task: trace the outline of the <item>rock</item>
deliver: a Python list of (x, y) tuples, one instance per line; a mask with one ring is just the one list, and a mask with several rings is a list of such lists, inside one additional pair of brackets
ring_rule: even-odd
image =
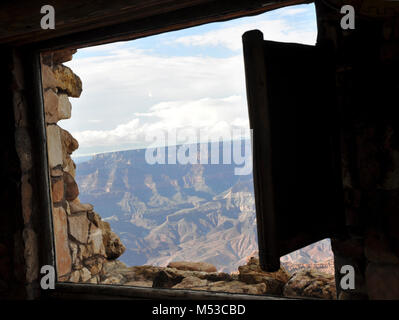
[(79, 269), (82, 267), (81, 264), (81, 260), (80, 260), (78, 255), (79, 251), (79, 248), (77, 244), (72, 241), (69, 241), (70, 251), (71, 252), (72, 264), (73, 268), (78, 269)]
[(84, 212), (88, 212), (93, 210), (93, 206), (90, 204), (84, 204), (80, 203), (79, 199), (77, 198), (72, 201), (69, 202), (71, 214), (79, 213)]
[(70, 282), (77, 283), (80, 281), (80, 271), (76, 270), (77, 271), (72, 272), (70, 277), (69, 280)]
[(124, 252), (126, 248), (125, 247), (122, 243), (119, 237), (112, 231), (108, 222), (101, 221), (101, 225), (100, 228), (102, 229), (103, 233), (103, 241), (105, 248), (106, 254), (109, 259), (115, 259), (122, 255)]
[(174, 286), (172, 287), (175, 288), (180, 288), (178, 289), (187, 288), (185, 289), (196, 287), (206, 287), (208, 283), (208, 280), (202, 279), (195, 277), (191, 276), (187, 276), (189, 277), (184, 278), (181, 282)]
[(242, 266), (239, 267), (239, 275), (241, 275), (251, 273), (258, 273), (265, 276), (270, 277), (271, 277), (282, 282), (286, 283), (290, 277), (286, 270), (282, 267), (276, 272), (266, 272), (262, 270), (259, 264), (259, 259), (254, 257), (251, 257), (248, 261), (246, 265)]
[(72, 106), (68, 99), (68, 95), (64, 94), (57, 95), (57, 93), (51, 89), (45, 91), (43, 96), (44, 102), (45, 115), (46, 123), (50, 124), (54, 124), (63, 119), (69, 119), (71, 116), (71, 110)]
[(102, 273), (107, 274), (109, 274), (115, 271), (115, 270), (126, 269), (127, 267), (124, 263), (118, 260), (108, 260), (103, 264)]
[(333, 259), (329, 259), (321, 262), (311, 263), (293, 263), (288, 261), (282, 263), (284, 267), (287, 271), (288, 273), (293, 274), (299, 271), (312, 269), (313, 270), (329, 274), (334, 275), (335, 271), (334, 266), (334, 261)]
[(92, 254), (89, 247), (88, 248), (87, 244), (79, 244), (79, 251), (78, 256), (80, 260), (85, 260), (91, 257), (91, 253)]
[(336, 293), (335, 280), (333, 275), (326, 274), (322, 273), (312, 270), (306, 270), (295, 273), (289, 280), (284, 287), (283, 294), (288, 297), (310, 297), (326, 299), (336, 299)]
[[(205, 286), (194, 286), (186, 287), (187, 289), (196, 290), (210, 291), (217, 292), (240, 293), (245, 294), (264, 294), (267, 292), (266, 285), (262, 283), (250, 285), (244, 283), (240, 281), (219, 281), (217, 282), (209, 283)], [(184, 279), (181, 283), (172, 288), (184, 288)]]
[(85, 214), (74, 214), (76, 215), (72, 215), (68, 216), (69, 233), (73, 238), (81, 243), (85, 243), (84, 244), (88, 242), (89, 226), (89, 221), (86, 216)]
[[(93, 211), (88, 211), (87, 214), (88, 219), (98, 227), (102, 227), (102, 222), (101, 218), (97, 213)], [(72, 202), (78, 201), (80, 200), (76, 199)]]
[(62, 207), (54, 207), (52, 213), (53, 211), (53, 224), (55, 243), (56, 254), (57, 270), (58, 276), (63, 276), (67, 274), (71, 271), (72, 261), (69, 248), (68, 242), (67, 219), (66, 213)]
[(94, 264), (91, 266), (90, 266), (89, 270), (92, 275), (96, 275), (100, 273), (102, 269), (102, 264), (103, 263), (99, 262), (95, 264)]
[(123, 276), (121, 275), (115, 274), (117, 275), (113, 275), (106, 278), (102, 281), (100, 282), (103, 284), (121, 284), (123, 279)]
[(52, 178), (51, 181), (52, 197), (52, 201), (55, 203), (60, 202), (63, 200), (64, 196), (64, 182), (61, 176), (56, 178)]
[(76, 165), (69, 155), (67, 155), (63, 160), (64, 173), (65, 172), (66, 172), (70, 174), (74, 179), (76, 175)]
[(72, 201), (77, 198), (79, 194), (79, 190), (77, 185), (74, 179), (69, 173), (65, 172), (64, 171), (63, 177), (64, 181), (65, 199), (68, 201)]
[(56, 167), (51, 169), (50, 172), (51, 177), (59, 177), (63, 176), (63, 171), (61, 165), (60, 167)]
[(239, 273), (238, 278), (240, 281), (250, 285), (251, 284), (256, 284), (263, 283), (266, 285), (266, 289), (267, 293), (272, 294), (282, 294), (283, 288), (285, 284), (289, 278), (288, 274), (282, 266), (277, 272), (266, 272), (261, 269), (259, 263), (259, 259), (251, 257), (246, 265), (238, 267)]
[(124, 283), (125, 286), (129, 286), (142, 287), (152, 287), (153, 282), (151, 281), (131, 281)]
[(163, 270), (159, 271), (155, 278), (154, 278), (152, 287), (155, 288), (171, 288), (182, 281), (184, 278), (184, 276), (173, 273), (166, 271)]
[(88, 281), (86, 281), (86, 283), (97, 284), (98, 282), (98, 281), (97, 277), (93, 277)]
[(80, 270), (81, 281), (84, 282), (88, 281), (92, 276), (91, 275), (90, 271), (86, 268), (85, 267)]
[(60, 128), (56, 125), (48, 125), (46, 130), (47, 138), (48, 160), (50, 169), (51, 169), (58, 166), (63, 164), (63, 154), (61, 141), (61, 137)]
[(45, 91), (43, 96), (45, 113), (45, 117), (46, 123), (53, 124), (57, 123), (59, 119), (58, 115), (59, 99), (58, 95), (52, 89), (48, 89), (50, 90)]
[(103, 242), (105, 249), (106, 254), (108, 259), (115, 259), (122, 255), (126, 249), (122, 243), (119, 237), (112, 231), (108, 222), (102, 221), (100, 216), (97, 213), (89, 211), (87, 214), (88, 219), (96, 226), (101, 229), (103, 236)]
[(93, 224), (90, 225), (89, 244), (91, 247), (93, 254), (97, 254), (105, 256), (106, 255), (105, 248), (103, 242), (103, 237), (102, 230)]
[(71, 114), (72, 106), (66, 94), (60, 94), (58, 97), (58, 105), (57, 114), (58, 120), (68, 119), (71, 118)]
[(172, 268), (174, 268), (180, 270), (196, 271), (211, 272), (217, 272), (217, 270), (215, 266), (211, 264), (203, 262), (199, 262), (181, 261), (176, 261), (178, 262), (173, 262), (169, 263), (167, 267)]
[(212, 291), (227, 292), (232, 293), (255, 294), (263, 294), (268, 293), (267, 290), (266, 285), (263, 283), (256, 284), (252, 285), (249, 285), (239, 281), (233, 281), (229, 282), (221, 281), (223, 282), (219, 282), (212, 284), (212, 286), (207, 290)]
[(61, 139), (63, 147), (64, 157), (65, 158), (67, 157), (65, 156), (72, 154), (77, 148), (78, 150), (79, 144), (78, 142), (68, 131), (61, 128)]
[(134, 275), (134, 279), (139, 280), (149, 280), (153, 281), (157, 276), (158, 274), (163, 268), (155, 266), (143, 265), (145, 266), (136, 266), (128, 268), (128, 272), (129, 271)]
[(51, 53), (52, 57), (52, 63), (54, 64), (58, 64), (72, 60), (72, 55), (78, 51), (75, 49), (63, 49), (61, 50), (54, 51)]
[[(166, 267), (167, 268), (149, 266), (145, 266), (145, 269), (143, 270), (136, 269), (136, 276), (141, 272), (147, 280), (153, 280), (153, 287), (168, 288), (173, 287), (178, 284), (184, 279), (189, 278), (193, 280), (197, 279), (207, 281), (205, 282), (211, 283), (223, 281), (229, 282), (233, 281), (233, 277), (231, 275), (224, 273), (212, 273), (201, 271), (189, 271)], [(139, 268), (138, 266), (133, 268)]]
[(42, 64), (41, 72), (42, 76), (42, 86), (44, 90), (52, 89), (56, 89), (57, 87), (57, 81), (55, 77), (51, 67), (45, 64)]
[(57, 83), (57, 87), (63, 91), (67, 93), (68, 96), (73, 97), (79, 97), (82, 91), (82, 83), (80, 78), (69, 68), (63, 65), (55, 65), (52, 70), (54, 75), (54, 77)]

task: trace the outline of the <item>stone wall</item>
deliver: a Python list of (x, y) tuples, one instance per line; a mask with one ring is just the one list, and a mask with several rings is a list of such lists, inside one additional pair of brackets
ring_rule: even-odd
[[(335, 261), (335, 271), (339, 299), (399, 299), (399, 107), (399, 76), (399, 19), (394, 9), (399, 13), (399, 6), (397, 2), (338, 1), (334, 0), (337, 9), (346, 4), (352, 4), (357, 14), (355, 21), (355, 29), (343, 30), (340, 25), (342, 14), (331, 6), (326, 6), (324, 2), (315, 2), (318, 18), (318, 45), (331, 49), (335, 64), (338, 105), (341, 112), (341, 122), (337, 123), (341, 131), (342, 160), (345, 201), (347, 236), (339, 239), (332, 239), (332, 245)], [(339, 285), (342, 275), (339, 271), (343, 265), (352, 265), (355, 270), (355, 289), (342, 290)]]
[(124, 252), (125, 248), (116, 234), (111, 230), (108, 222), (102, 221), (100, 216), (93, 210), (93, 206), (79, 202), (79, 188), (74, 179), (76, 166), (70, 155), (80, 146), (70, 133), (59, 126), (58, 121), (71, 118), (72, 106), (68, 97), (79, 97), (82, 91), (82, 83), (80, 78), (69, 68), (61, 63), (71, 60), (75, 51), (69, 50), (63, 50), (42, 55), (42, 78), (47, 140), (49, 172), (51, 179), (51, 190), (53, 221), (58, 279), (62, 281), (95, 283), (99, 283), (104, 272), (103, 265), (109, 260), (116, 259)]
[(34, 201), (35, 168), (33, 164), (32, 153), (32, 125), (28, 116), (29, 105), (26, 98), (26, 81), (19, 52), (2, 48), (0, 55), (0, 89), (2, 98), (1, 135), (2, 150), (1, 155), (1, 181), (2, 185), (0, 195), (3, 207), (0, 213), (0, 297), (19, 299), (33, 299), (39, 296), (37, 281), (39, 275), (38, 224), (38, 208)]

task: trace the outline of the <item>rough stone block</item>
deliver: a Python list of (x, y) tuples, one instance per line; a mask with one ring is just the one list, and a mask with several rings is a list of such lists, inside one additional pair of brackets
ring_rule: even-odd
[(68, 216), (69, 232), (69, 233), (73, 238), (81, 243), (87, 243), (88, 239), (89, 229), (89, 225), (90, 223), (85, 214), (78, 214), (76, 215), (72, 215)]
[(41, 70), (42, 78), (42, 86), (44, 90), (51, 88), (53, 89), (57, 87), (57, 81), (52, 70), (48, 65), (42, 64), (42, 72)]
[(58, 120), (67, 119), (71, 118), (71, 112), (72, 106), (66, 94), (60, 94), (58, 97), (59, 102), (58, 105)]
[(72, 152), (76, 150), (79, 146), (78, 142), (67, 130), (61, 129), (61, 137), (64, 150), (64, 159), (68, 155), (72, 154)]
[(69, 280), (69, 281), (74, 283), (78, 283), (80, 279), (80, 271), (76, 270), (77, 271), (72, 272), (70, 277)]
[(90, 228), (89, 243), (91, 247), (92, 252), (97, 255), (97, 254), (105, 256), (106, 255), (105, 250), (105, 248), (103, 242), (103, 236), (102, 231), (99, 227), (98, 229), (94, 224), (91, 224)]
[(53, 73), (55, 78), (57, 82), (57, 87), (68, 94), (68, 96), (75, 97), (79, 97), (82, 91), (82, 83), (80, 78), (69, 68), (63, 65), (55, 65), (53, 68)]
[(52, 178), (51, 186), (52, 190), (52, 200), (54, 203), (63, 201), (64, 195), (64, 183), (62, 177), (58, 177), (60, 178)]
[(173, 262), (169, 263), (167, 267), (171, 268), (175, 268), (181, 270), (201, 271), (208, 272), (217, 272), (217, 270), (215, 266), (209, 263), (204, 262), (200, 262), (180, 261), (175, 261), (177, 262)]
[(90, 204), (84, 204), (80, 203), (79, 199), (77, 198), (74, 200), (69, 202), (71, 213), (72, 214), (83, 212), (88, 212), (93, 210), (93, 206)]
[(45, 90), (43, 98), (44, 100), (45, 117), (46, 123), (52, 124), (57, 123), (59, 119), (58, 114), (59, 103), (59, 99), (58, 95), (52, 90), (50, 89), (46, 91)]
[(57, 268), (57, 272), (59, 276), (63, 276), (71, 271), (72, 261), (69, 247), (68, 242), (67, 221), (67, 217), (65, 212), (62, 207), (53, 208), (53, 223), (55, 242), (56, 254)]
[(65, 172), (64, 171), (63, 178), (64, 182), (65, 198), (68, 201), (72, 201), (77, 198), (79, 194), (79, 190), (77, 185), (74, 179), (69, 173)]
[(63, 172), (62, 167), (58, 167), (60, 168), (54, 168), (50, 169), (50, 173), (51, 177), (61, 177), (63, 176)]
[(84, 282), (88, 281), (92, 276), (90, 272), (87, 268), (82, 268), (84, 269), (80, 270), (81, 281)]
[(50, 169), (51, 169), (58, 166), (63, 164), (63, 156), (61, 140), (60, 128), (56, 125), (48, 125), (47, 128), (47, 139), (48, 159), (49, 165)]
[(74, 162), (69, 155), (64, 159), (63, 167), (64, 165), (64, 172), (66, 172), (70, 174), (74, 179), (76, 175), (76, 166)]

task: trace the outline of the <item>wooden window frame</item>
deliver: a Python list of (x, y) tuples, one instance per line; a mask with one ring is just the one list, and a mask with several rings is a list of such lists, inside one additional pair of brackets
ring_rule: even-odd
[[(284, 6), (302, 3), (314, 2), (293, 0), (263, 4), (259, 1), (251, 1), (247, 3), (238, 1), (221, 1), (219, 6), (206, 5), (200, 10), (187, 8), (157, 16), (95, 29), (21, 46), (15, 48), (21, 56), (26, 83), (26, 95), (32, 109), (31, 115), (34, 126), (32, 139), (35, 147), (35, 165), (39, 164), (37, 170), (38, 187), (36, 200), (42, 213), (40, 219), (41, 226), (40, 245), (40, 265), (51, 265), (56, 267), (56, 263), (53, 226), (52, 221), (52, 208), (50, 194), (50, 179), (48, 165), (47, 145), (41, 75), (41, 67), (40, 54), (43, 52), (62, 49), (73, 49), (120, 41), (131, 40), (166, 32), (178, 30), (194, 26), (259, 14)], [(41, 296), (45, 299), (63, 298), (68, 299), (188, 299), (202, 300), (206, 299), (221, 300), (281, 300), (290, 298), (268, 295), (255, 295), (202, 291), (198, 291), (186, 289), (162, 289), (138, 287), (119, 285), (111, 285), (72, 283), (67, 283), (56, 280), (55, 289), (41, 290)]]

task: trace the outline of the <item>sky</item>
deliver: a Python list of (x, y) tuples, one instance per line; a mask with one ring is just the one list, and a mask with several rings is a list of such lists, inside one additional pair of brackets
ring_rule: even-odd
[[(314, 45), (316, 41), (317, 33), (315, 10), (313, 3), (280, 9), (255, 16), (210, 24), (125, 42), (121, 42), (81, 49), (76, 53), (71, 61), (66, 63), (82, 80), (83, 90), (80, 98), (70, 98), (72, 105), (72, 119), (59, 121), (60, 126), (69, 131), (79, 142), (79, 149), (75, 151), (74, 157), (114, 151), (142, 148), (152, 144), (160, 132), (171, 132), (174, 128), (179, 133), (178, 140), (173, 143), (195, 142), (196, 132), (208, 132), (209, 137), (228, 137), (232, 129), (249, 129), (246, 97), (244, 65), (242, 50), (242, 35), (245, 31), (258, 29), (263, 32), (265, 40), (300, 43)], [(170, 140), (165, 144), (172, 144)]]

